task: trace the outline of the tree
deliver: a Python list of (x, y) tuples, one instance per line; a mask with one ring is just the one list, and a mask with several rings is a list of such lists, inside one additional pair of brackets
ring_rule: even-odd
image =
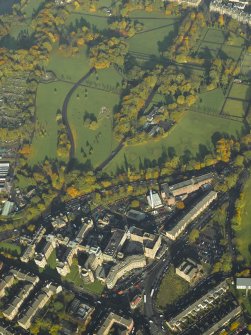
[(131, 203), (131, 207), (134, 208), (138, 208), (140, 204), (138, 200), (133, 200)]
[(184, 209), (185, 207), (185, 205), (183, 201), (179, 201), (176, 203), (176, 207), (179, 209)]
[(193, 243), (199, 238), (199, 230), (194, 228), (194, 230), (193, 228), (189, 236), (189, 240), (192, 244)]

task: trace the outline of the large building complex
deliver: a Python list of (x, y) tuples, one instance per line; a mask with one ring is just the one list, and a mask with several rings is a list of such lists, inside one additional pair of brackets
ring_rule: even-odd
[(0, 162), (0, 192), (5, 190), (6, 183), (6, 179), (9, 173), (9, 170), (10, 166), (9, 162)]
[(177, 200), (183, 199), (189, 194), (195, 192), (201, 188), (202, 186), (210, 183), (213, 181), (214, 175), (211, 173), (203, 175), (196, 177), (192, 177), (194, 178), (172, 185), (170, 185), (166, 183), (161, 185), (161, 195), (163, 200), (169, 205), (173, 205), (175, 204)]
[(167, 228), (165, 233), (167, 237), (171, 239), (171, 240), (175, 240), (185, 229), (188, 225), (206, 209), (217, 197), (217, 192), (213, 191), (210, 191), (207, 195), (192, 208), (182, 219), (177, 222), (173, 228), (169, 229)]
[(146, 264), (146, 260), (144, 256), (142, 255), (132, 255), (134, 256), (129, 256), (125, 259), (119, 262), (113, 267), (111, 269), (107, 277), (106, 282), (108, 288), (111, 289), (113, 288), (118, 280), (127, 273), (134, 269), (141, 268), (145, 266)]

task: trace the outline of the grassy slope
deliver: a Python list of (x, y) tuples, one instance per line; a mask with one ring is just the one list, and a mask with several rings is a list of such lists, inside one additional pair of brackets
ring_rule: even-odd
[(212, 147), (211, 137), (215, 132), (226, 133), (236, 136), (241, 133), (242, 127), (242, 123), (206, 115), (189, 111), (170, 132), (168, 136), (160, 140), (127, 147), (121, 150), (119, 154), (114, 159), (106, 168), (106, 172), (116, 171), (117, 167), (120, 167), (124, 165), (124, 154), (127, 158), (128, 162), (138, 168), (139, 160), (144, 161), (144, 159), (158, 159), (164, 150), (168, 149), (168, 147), (173, 147), (178, 155), (183, 154), (185, 150), (190, 150), (194, 156), (198, 152), (200, 143), (204, 145), (210, 150)]
[(67, 57), (59, 51), (54, 50), (51, 55), (49, 63), (47, 66), (47, 70), (52, 70), (60, 80), (65, 80), (75, 82), (81, 78), (89, 69), (89, 61), (87, 55), (87, 48), (83, 48), (79, 54), (72, 56)]
[[(37, 129), (32, 143), (32, 153), (30, 159), (30, 163), (34, 164), (43, 160), (47, 156), (50, 158), (56, 158), (57, 134), (57, 128), (56, 115), (57, 109), (61, 109), (62, 107), (65, 96), (70, 89), (72, 85), (70, 84), (59, 82), (55, 82), (57, 83), (39, 84), (37, 93), (36, 108), (36, 119), (37, 117), (36, 126)], [(46, 135), (42, 136), (39, 132), (39, 125), (46, 129)], [(58, 90), (55, 93), (54, 89)]]
[(79, 273), (78, 266), (75, 261), (71, 267), (71, 271), (65, 278), (66, 281), (74, 283), (74, 285), (78, 286), (84, 289), (85, 291), (99, 295), (101, 294), (104, 288), (103, 284), (99, 281), (97, 279), (94, 283), (86, 284), (80, 276)]
[(251, 266), (251, 250), (249, 250), (251, 245), (250, 237), (251, 225), (251, 220), (250, 222), (251, 214), (251, 208), (250, 204), (251, 192), (251, 176), (246, 183), (245, 183), (243, 192), (244, 196), (244, 202), (245, 204), (242, 217), (241, 228), (236, 232), (237, 240), (237, 245), (238, 249), (241, 254), (245, 259), (246, 263), (247, 266)]
[[(69, 106), (69, 121), (71, 125), (75, 140), (76, 146), (76, 156), (79, 161), (83, 162), (89, 159), (91, 160), (93, 166), (96, 166), (107, 158), (116, 145), (116, 143), (113, 139), (112, 132), (112, 121), (111, 117), (104, 117), (98, 121), (98, 126), (94, 131), (82, 123), (85, 112), (93, 114), (98, 118), (101, 107), (106, 106), (111, 112), (114, 106), (119, 103), (119, 98), (117, 94), (110, 93), (95, 89), (87, 88), (87, 97), (85, 97), (85, 88), (81, 87), (76, 90), (76, 91), (72, 97)], [(93, 152), (89, 154), (90, 147), (87, 143), (87, 140), (93, 148)], [(83, 149), (87, 156), (86, 158), (81, 152), (81, 148)], [(100, 132), (101, 136), (97, 137)], [(76, 98), (78, 94), (80, 98)]]
[(161, 283), (159, 291), (157, 297), (157, 305), (162, 309), (169, 305), (173, 304), (179, 297), (183, 295), (187, 292), (189, 288), (189, 284), (183, 279), (176, 275), (173, 267), (171, 267), (163, 279)]

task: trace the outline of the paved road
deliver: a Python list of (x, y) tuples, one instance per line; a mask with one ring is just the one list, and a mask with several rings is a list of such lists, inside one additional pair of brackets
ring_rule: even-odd
[(67, 113), (68, 105), (71, 97), (74, 92), (78, 87), (80, 85), (95, 71), (95, 68), (91, 68), (79, 81), (75, 83), (67, 94), (63, 103), (62, 112), (62, 118), (65, 125), (67, 129), (68, 136), (70, 143), (70, 153), (69, 155), (70, 159), (74, 158), (75, 152), (75, 148), (74, 139), (70, 125), (68, 120)]

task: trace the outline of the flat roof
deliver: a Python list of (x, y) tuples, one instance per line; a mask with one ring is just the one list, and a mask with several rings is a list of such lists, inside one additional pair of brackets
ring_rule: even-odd
[(114, 231), (109, 241), (109, 242), (104, 251), (105, 254), (112, 256), (116, 253), (121, 241), (123, 238), (125, 234), (125, 231), (118, 229)]
[(251, 278), (236, 278), (236, 285), (239, 286), (251, 286)]

